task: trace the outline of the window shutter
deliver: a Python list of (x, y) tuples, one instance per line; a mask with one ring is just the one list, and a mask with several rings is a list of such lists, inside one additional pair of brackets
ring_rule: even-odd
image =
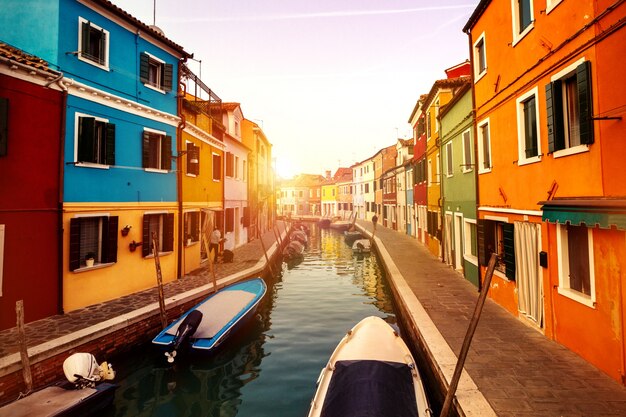
[(140, 66), (139, 73), (141, 82), (145, 84), (149, 82), (149, 59), (150, 61), (149, 55), (145, 53), (141, 53), (140, 56)]
[(193, 174), (198, 175), (199, 175), (200, 157), (200, 147), (194, 145), (192, 149), (192, 158), (195, 158), (197, 162), (193, 163), (192, 162)]
[(164, 215), (163, 230), (163, 241), (162, 246), (164, 252), (169, 252), (173, 251), (174, 243), (174, 213), (169, 213)]
[(198, 241), (199, 239), (199, 215), (198, 211), (193, 213), (189, 213), (191, 214), (191, 230), (192, 240), (194, 241)]
[(590, 61), (585, 61), (577, 67), (576, 72), (578, 92), (578, 98), (580, 121), (580, 138), (582, 144), (592, 144), (594, 140), (593, 111), (592, 94), (592, 89), (590, 73), (591, 65)]
[(507, 278), (511, 280), (515, 280), (516, 275), (515, 274), (516, 270), (515, 257), (514, 227), (514, 224), (508, 223), (503, 223), (503, 236), (504, 254), (505, 274)]
[(163, 146), (162, 153), (162, 164), (161, 169), (167, 170), (171, 170), (172, 158), (172, 136), (166, 136), (162, 142)]
[(151, 215), (144, 214), (143, 218), (142, 239), (142, 257), (146, 257), (151, 254), (151, 249), (152, 243), (150, 233), (150, 221)]
[(106, 147), (106, 165), (115, 165), (115, 124), (107, 124), (106, 127), (106, 141), (105, 139)]
[(94, 146), (95, 124), (95, 118), (89, 117), (79, 117), (79, 122), (78, 154), (78, 162), (94, 162)]
[(478, 219), (477, 222), (478, 254), (480, 265), (487, 266), (491, 255), (495, 249), (495, 225), (493, 221)]
[(70, 239), (69, 250), (69, 266), (70, 272), (80, 268), (80, 218), (71, 218), (70, 221), (70, 231), (69, 235)]
[(143, 168), (147, 168), (149, 167), (150, 155), (150, 135), (148, 132), (144, 131), (142, 137), (142, 166)]
[(563, 109), (561, 80), (556, 81), (548, 84), (545, 86), (546, 92), (547, 119), (549, 154), (564, 148)]
[(89, 54), (89, 47), (90, 41), (89, 43), (90, 33), (90, 23), (88, 22), (82, 22), (81, 31), (81, 52)]
[(249, 227), (250, 223), (250, 208), (248, 207), (244, 207), (243, 210), (243, 216), (242, 223), (244, 227)]
[(8, 107), (9, 103), (8, 98), (0, 97), (0, 156), (6, 156), (8, 148)]
[(234, 230), (234, 209), (232, 208), (227, 208), (226, 211), (226, 217), (225, 232), (233, 232)]
[(536, 114), (536, 101), (534, 97), (524, 103), (524, 109), (525, 115), (524, 119), (525, 123), (525, 153), (527, 159), (539, 155), (537, 147), (537, 137)]
[(98, 59), (97, 57), (98, 61), (101, 65), (105, 65), (107, 61), (106, 52), (106, 34), (104, 30), (101, 30), (100, 45), (100, 49)]
[(103, 258), (102, 262), (109, 263), (117, 262), (117, 254), (118, 232), (118, 216), (110, 216), (108, 219), (106, 242), (102, 242), (106, 245), (103, 249)]
[(171, 91), (173, 86), (173, 65), (171, 64), (165, 64), (164, 66), (163, 81), (163, 87), (165, 91)]

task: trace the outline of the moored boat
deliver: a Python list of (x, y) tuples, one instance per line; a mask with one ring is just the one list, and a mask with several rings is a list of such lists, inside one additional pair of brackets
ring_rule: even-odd
[(410, 351), (398, 333), (381, 318), (372, 316), (362, 320), (345, 335), (332, 354), (327, 365), (320, 374), (316, 393), (311, 403), (308, 417), (341, 417), (380, 416), (424, 417), (432, 416), (419, 372)]
[(348, 231), (344, 231), (344, 241), (351, 247), (355, 240), (364, 238), (363, 237), (363, 236), (359, 231), (355, 231), (347, 230)]
[(255, 278), (227, 286), (212, 294), (184, 314), (159, 333), (151, 342), (168, 348), (166, 354), (169, 362), (173, 362), (178, 350), (182, 346), (187, 346), (195, 351), (209, 352), (215, 349), (234, 331), (254, 315), (259, 303), (265, 294), (267, 289), (265, 282), (260, 278)]
[(353, 252), (358, 254), (369, 253), (371, 252), (371, 241), (368, 239), (358, 239), (353, 242), (352, 247)]
[(346, 231), (352, 227), (353, 226), (353, 222), (352, 221), (342, 220), (337, 220), (330, 223), (329, 227), (332, 229), (340, 231)]

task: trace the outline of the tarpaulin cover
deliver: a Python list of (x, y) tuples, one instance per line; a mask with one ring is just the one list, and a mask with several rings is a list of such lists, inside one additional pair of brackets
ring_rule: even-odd
[(381, 417), (385, 416), (402, 417), (417, 417), (418, 413), (411, 371), (407, 364), (370, 360), (360, 360), (356, 361), (337, 361), (321, 412), (321, 417)]

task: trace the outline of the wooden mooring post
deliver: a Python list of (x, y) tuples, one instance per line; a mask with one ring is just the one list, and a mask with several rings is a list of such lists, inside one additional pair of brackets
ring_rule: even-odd
[(155, 232), (152, 232), (153, 256), (154, 254), (155, 265), (157, 278), (157, 282), (159, 303), (160, 317), (163, 330), (167, 325), (167, 317), (165, 307), (163, 286), (161, 269), (159, 257), (158, 253), (159, 243), (157, 235)]
[(20, 353), (23, 370), (22, 371), (27, 393), (30, 393), (33, 385), (29, 359), (27, 349), (24, 322), (24, 311), (23, 300), (18, 300), (16, 304), (17, 327), (18, 333), (18, 340), (20, 349)]
[(459, 356), (452, 379), (450, 383), (440, 415), (440, 417), (447, 417), (449, 413), (456, 391), (473, 336), (480, 318), (495, 267), (498, 255), (493, 252), (488, 264), (484, 282), (471, 319)]
[(261, 231), (260, 230), (258, 223), (258, 218), (257, 220), (257, 224), (255, 225), (259, 234), (259, 238), (265, 257), (268, 266), (271, 274), (274, 275), (273, 269), (268, 255), (267, 252), (263, 239), (263, 235)]

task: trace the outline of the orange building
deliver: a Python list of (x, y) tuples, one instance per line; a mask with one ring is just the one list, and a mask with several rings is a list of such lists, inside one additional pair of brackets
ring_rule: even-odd
[(496, 252), (500, 258), (490, 287), (490, 296), (503, 307), (578, 354), (617, 380), (624, 382), (626, 373), (625, 319), (626, 237), (626, 175), (621, 165), (626, 157), (626, 126), (623, 119), (626, 112), (626, 83), (621, 82), (626, 65), (622, 57), (626, 41), (625, 2), (604, 1), (520, 0), (515, 2), (482, 0), (463, 29), (469, 35), (474, 83), (475, 135), (477, 142), (479, 259), (483, 274), (490, 254)]

